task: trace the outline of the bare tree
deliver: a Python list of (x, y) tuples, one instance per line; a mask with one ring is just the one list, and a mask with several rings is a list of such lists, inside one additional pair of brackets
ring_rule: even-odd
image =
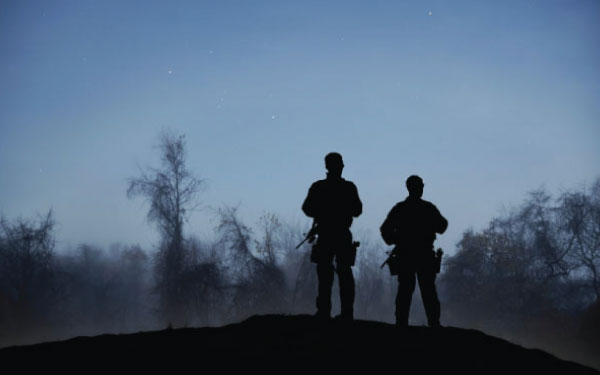
[[(242, 223), (237, 214), (237, 208), (225, 207), (219, 211), (220, 222), (217, 229), (221, 236), (221, 243), (230, 250), (229, 265), (233, 282), (233, 304), (235, 308), (233, 315), (239, 317), (254, 313), (281, 312), (284, 306), (285, 294), (285, 276), (273, 259), (267, 256), (263, 259), (253, 254), (251, 247), (252, 239), (252, 230)], [(270, 240), (266, 242), (255, 242), (260, 250), (271, 247), (274, 243)], [(274, 239), (275, 235), (272, 226), (266, 225), (266, 238)], [(274, 255), (274, 248), (266, 252)]]
[(441, 284), (447, 310), (457, 323), (466, 322), (477, 325), (479, 321), (486, 325), (497, 321), (499, 330), (517, 332), (524, 326), (531, 328), (536, 325), (539, 332), (562, 326), (566, 332), (574, 329), (561, 322), (570, 320), (564, 316), (583, 311), (600, 298), (600, 180), (590, 191), (582, 190), (564, 192), (556, 200), (542, 190), (533, 191), (523, 204), (506, 215), (493, 219), (486, 228), (479, 232), (466, 231), (457, 246), (457, 253), (447, 259)]
[(363, 234), (360, 248), (358, 249), (356, 263), (357, 274), (356, 281), (356, 296), (355, 309), (358, 316), (365, 319), (385, 320), (387, 314), (389, 317), (393, 311), (393, 303), (394, 299), (390, 297), (389, 293), (384, 293), (388, 290), (390, 276), (387, 269), (381, 269), (380, 265), (385, 259), (383, 249), (369, 241), (367, 235)]
[(224, 324), (223, 315), (223, 302), (225, 298), (225, 282), (219, 260), (217, 255), (219, 251), (218, 244), (207, 244), (194, 237), (191, 237), (186, 240), (186, 266), (182, 276), (182, 292), (184, 293), (186, 310), (190, 313), (187, 323), (195, 325), (220, 324)]
[(283, 253), (282, 266), (286, 276), (286, 281), (289, 286), (289, 309), (291, 313), (312, 313), (314, 308), (314, 303), (315, 293), (317, 289), (317, 279), (314, 265), (310, 260), (310, 244), (306, 243), (300, 248), (296, 248), (297, 244), (301, 242), (309, 228), (303, 228), (298, 222), (293, 225), (286, 223), (282, 228), (279, 238), (279, 242)]
[(15, 330), (23, 336), (41, 326), (50, 314), (50, 310), (57, 304), (59, 294), (54, 281), (52, 265), (55, 241), (53, 235), (54, 219), (51, 211), (46, 215), (34, 221), (20, 219), (10, 222), (4, 218), (0, 219), (0, 329), (6, 333), (10, 330)]
[(259, 220), (259, 228), (262, 234), (262, 241), (256, 241), (256, 246), (258, 254), (262, 256), (266, 263), (272, 265), (276, 265), (278, 254), (281, 252), (280, 247), (280, 234), (282, 227), (281, 222), (275, 214), (271, 213), (264, 213)]
[(184, 248), (183, 225), (190, 212), (197, 207), (196, 198), (197, 194), (203, 185), (203, 180), (196, 177), (186, 168), (185, 136), (162, 132), (159, 147), (161, 158), (161, 166), (157, 168), (140, 169), (140, 177), (130, 179), (127, 191), (128, 197), (142, 196), (150, 202), (150, 209), (148, 213), (148, 220), (156, 224), (161, 234), (162, 242), (155, 263), (156, 267), (157, 287), (161, 303), (161, 311), (169, 322), (179, 322), (184, 318), (182, 308), (183, 304), (180, 281), (184, 266)]
[(562, 231), (568, 240), (568, 256), (573, 260), (577, 268), (582, 270), (594, 294), (596, 301), (600, 301), (600, 178), (596, 182), (590, 194), (584, 192), (568, 192), (563, 194), (559, 199), (560, 203), (559, 209), (561, 214), (560, 216), (562, 227)]

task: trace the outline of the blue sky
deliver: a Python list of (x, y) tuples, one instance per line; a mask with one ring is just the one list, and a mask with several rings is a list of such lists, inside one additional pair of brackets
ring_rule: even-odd
[(206, 209), (191, 216), (186, 232), (210, 237), (214, 223), (210, 208), (239, 203), (242, 217), (252, 225), (263, 212), (275, 212), (288, 221), (309, 225), (299, 208), (312, 181), (324, 177), (323, 156), (334, 150), (345, 156), (345, 178), (355, 181), (366, 210), (352, 228), (375, 236), (390, 207), (405, 197), (404, 180), (411, 174), (420, 174), (426, 183), (424, 198), (433, 201), (450, 222), (449, 230), (437, 243), (451, 250), (466, 228), (481, 228), (504, 208), (521, 202), (528, 191), (544, 186), (552, 192), (591, 184), (600, 174), (600, 3), (596, 1), (413, 1), (323, 2), (247, 1), (139, 2), (135, 1), (76, 1), (3, 1), (0, 6), (0, 213), (9, 218), (29, 217), (52, 208), (56, 214), (58, 245), (90, 242), (105, 246), (116, 241), (152, 246), (158, 240), (154, 228), (145, 221), (147, 207), (141, 199), (126, 199), (127, 178), (137, 175), (136, 163), (156, 166), (158, 133), (167, 128), (186, 134), (189, 168), (208, 182), (200, 198)]

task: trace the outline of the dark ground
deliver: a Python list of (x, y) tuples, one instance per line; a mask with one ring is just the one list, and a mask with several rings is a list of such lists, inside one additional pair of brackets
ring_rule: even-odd
[(0, 360), (5, 366), (16, 365), (21, 369), (56, 370), (85, 372), (102, 368), (114, 371), (169, 368), (169, 373), (187, 372), (214, 373), (234, 368), (246, 372), (262, 371), (295, 372), (301, 369), (315, 372), (327, 369), (337, 371), (342, 370), (375, 372), (380, 371), (397, 373), (518, 374), (600, 374), (593, 369), (571, 362), (564, 361), (540, 350), (527, 349), (477, 331), (448, 327), (437, 329), (414, 327), (403, 329), (384, 323), (365, 321), (321, 323), (307, 315), (293, 316), (267, 315), (252, 317), (240, 323), (218, 328), (187, 328), (122, 335), (105, 335), (93, 337), (79, 337), (64, 341), (0, 349)]

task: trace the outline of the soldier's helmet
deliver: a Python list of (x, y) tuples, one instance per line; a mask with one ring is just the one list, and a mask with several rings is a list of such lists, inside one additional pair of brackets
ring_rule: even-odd
[(340, 154), (336, 152), (331, 152), (325, 156), (325, 165), (327, 170), (332, 171), (336, 170), (340, 170), (344, 167), (343, 160), (341, 154)]

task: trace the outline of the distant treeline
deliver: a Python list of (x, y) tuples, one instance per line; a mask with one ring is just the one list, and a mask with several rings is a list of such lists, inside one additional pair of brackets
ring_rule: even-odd
[[(274, 214), (264, 214), (252, 230), (239, 217), (236, 208), (225, 207), (217, 212), (216, 238), (209, 242), (190, 236), (183, 239), (178, 272), (171, 280), (178, 298), (161, 302), (161, 289), (165, 289), (165, 248), (152, 251), (116, 244), (105, 250), (84, 243), (72, 250), (55, 249), (52, 213), (34, 220), (1, 220), (0, 231), (0, 346), (82, 335), (158, 329), (166, 327), (220, 325), (239, 320), (254, 314), (277, 313), (313, 313), (317, 286), (314, 264), (309, 261), (310, 246), (295, 250), (306, 229), (284, 223)], [(482, 231), (467, 230), (457, 245), (456, 254), (446, 257), (438, 282), (442, 304), (442, 323), (479, 329), (527, 344), (545, 347), (553, 352), (582, 361), (598, 353), (600, 332), (600, 311), (598, 307), (600, 252), (600, 184), (599, 180), (592, 188), (565, 192), (555, 199), (543, 191), (532, 192), (520, 206), (493, 220)], [(396, 280), (379, 267), (387, 249), (380, 241), (359, 233), (361, 244), (354, 272), (356, 277), (356, 317), (362, 319), (393, 321)], [(418, 300), (412, 324), (423, 324), (425, 320)]]
[[(79, 335), (126, 332), (172, 327), (218, 325), (240, 320), (254, 314), (279, 313), (314, 313), (317, 284), (315, 266), (310, 261), (310, 245), (295, 250), (307, 229), (285, 223), (273, 213), (264, 214), (252, 230), (241, 220), (235, 207), (224, 207), (218, 211), (215, 240), (200, 239), (183, 231), (187, 216), (195, 208), (195, 198), (203, 183), (185, 168), (185, 137), (164, 133), (161, 138), (161, 167), (141, 169), (139, 177), (130, 179), (127, 194), (131, 197), (143, 197), (149, 204), (148, 220), (159, 230), (161, 240), (153, 251), (136, 246), (114, 245), (105, 250), (84, 243), (73, 249), (56, 249), (54, 238), (55, 221), (51, 212), (34, 220), (2, 218), (0, 222), (0, 346), (50, 340)], [(521, 205), (492, 221), (481, 231), (468, 230), (463, 235), (453, 256), (446, 256), (437, 282), (442, 306), (442, 324), (476, 328), (520, 342), (540, 346), (580, 361), (600, 357), (600, 185), (599, 178), (592, 187), (564, 192), (555, 198), (542, 190), (531, 193)], [(354, 272), (356, 280), (355, 318), (393, 322), (397, 281), (380, 268), (388, 250), (379, 238), (369, 238), (363, 233), (354, 233), (361, 243)], [(411, 324), (425, 324), (420, 301), (414, 304)], [(334, 297), (334, 311), (340, 307)]]
[(494, 334), (506, 336), (526, 344), (546, 347), (555, 352), (581, 361), (585, 360), (600, 368), (600, 178), (591, 187), (567, 191), (554, 198), (544, 190), (533, 191), (521, 205), (494, 219), (481, 231), (466, 230), (457, 246), (456, 254), (446, 261), (439, 283), (442, 293), (445, 320), (453, 324), (481, 329)]
[[(303, 230), (283, 223), (275, 214), (265, 214), (260, 218), (254, 231), (241, 221), (236, 208), (226, 207), (219, 210), (215, 241), (207, 242), (193, 237), (185, 238), (180, 249), (181, 257), (176, 276), (165, 275), (166, 253), (164, 248), (152, 251), (145, 250), (137, 246), (113, 245), (107, 250), (83, 243), (74, 249), (56, 249), (54, 239), (54, 220), (51, 213), (36, 220), (1, 220), (0, 229), (0, 346), (79, 335), (159, 329), (170, 325), (174, 327), (220, 325), (236, 321), (255, 314), (278, 313), (314, 313), (317, 283), (314, 264), (310, 263), (310, 245), (295, 250), (295, 246), (303, 239)], [(396, 281), (379, 267), (385, 256), (384, 249), (363, 240), (357, 259), (356, 314), (359, 318), (391, 321), (393, 317), (393, 303)], [(161, 302), (161, 290), (168, 288), (177, 290), (177, 297)], [(165, 286), (167, 277), (175, 286)]]

